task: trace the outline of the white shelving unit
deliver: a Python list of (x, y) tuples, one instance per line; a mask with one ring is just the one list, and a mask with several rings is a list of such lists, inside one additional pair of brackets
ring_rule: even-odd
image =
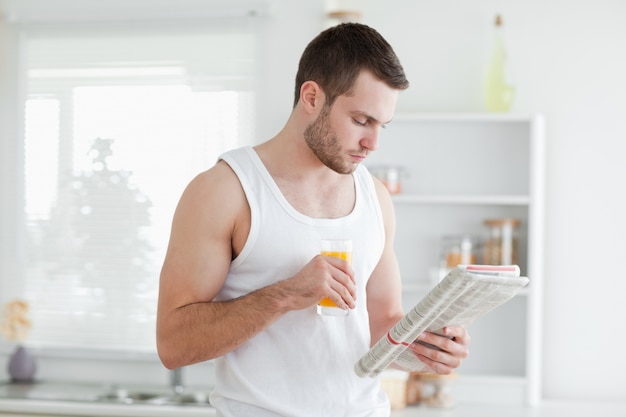
[(461, 366), (455, 391), (458, 401), (514, 403), (534, 405), (540, 401), (541, 339), (541, 311), (543, 262), (544, 122), (541, 115), (471, 114), (397, 114), (393, 121), (381, 134), (379, 149), (370, 156), (368, 166), (390, 165), (403, 168), (402, 192), (394, 196), (397, 220), (396, 248), (403, 278), (404, 309), (410, 309), (436, 281), (441, 237), (449, 235), (469, 234), (486, 237), (485, 219), (503, 217), (519, 219), (519, 263), (522, 273), (531, 280), (528, 288), (511, 301), (469, 326), (472, 339), (469, 358)]

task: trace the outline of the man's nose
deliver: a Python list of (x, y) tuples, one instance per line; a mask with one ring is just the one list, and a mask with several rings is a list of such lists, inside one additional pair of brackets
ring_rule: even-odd
[(377, 150), (379, 143), (379, 139), (380, 127), (374, 127), (369, 131), (367, 136), (363, 137), (360, 142), (360, 145), (364, 148), (368, 149), (369, 151), (373, 151)]

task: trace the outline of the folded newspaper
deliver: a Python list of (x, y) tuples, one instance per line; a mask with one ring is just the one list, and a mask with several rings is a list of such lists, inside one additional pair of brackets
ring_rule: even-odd
[(359, 377), (374, 377), (393, 363), (394, 367), (417, 372), (429, 370), (408, 347), (419, 335), (425, 331), (441, 334), (444, 327), (451, 325), (466, 326), (476, 319), (508, 301), (530, 282), (527, 277), (520, 277), (520, 268), (516, 265), (499, 266), (485, 265), (459, 265), (453, 269), (383, 337), (355, 364), (355, 371)]

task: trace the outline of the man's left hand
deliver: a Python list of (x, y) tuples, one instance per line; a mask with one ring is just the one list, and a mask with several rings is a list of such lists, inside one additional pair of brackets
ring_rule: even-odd
[(425, 364), (434, 372), (438, 374), (445, 375), (449, 374), (461, 365), (462, 361), (467, 357), (469, 353), (468, 346), (470, 342), (470, 337), (466, 329), (460, 326), (448, 326), (443, 329), (443, 336), (429, 332), (422, 333), (409, 347), (418, 357), (421, 361)]

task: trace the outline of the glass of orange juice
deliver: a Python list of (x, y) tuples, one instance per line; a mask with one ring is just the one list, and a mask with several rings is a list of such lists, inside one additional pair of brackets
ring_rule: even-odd
[[(322, 239), (321, 244), (321, 255), (336, 257), (346, 261), (352, 266), (352, 240), (348, 239)], [(349, 310), (340, 308), (329, 298), (325, 297), (317, 304), (317, 312), (322, 315), (337, 316), (348, 316)]]

